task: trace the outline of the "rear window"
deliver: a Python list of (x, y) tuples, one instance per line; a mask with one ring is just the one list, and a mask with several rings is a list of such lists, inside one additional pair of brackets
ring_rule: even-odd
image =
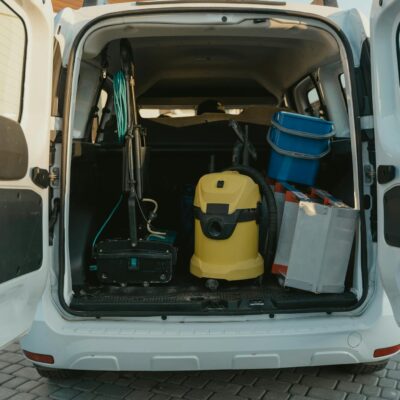
[(317, 117), (321, 117), (323, 113), (322, 114), (321, 106), (321, 102), (316, 88), (312, 88), (307, 94), (308, 104), (309, 102), (309, 108), (308, 112), (313, 116)]
[(346, 87), (345, 78), (344, 74), (343, 73), (339, 75), (339, 81), (343, 91), (345, 92)]
[[(176, 118), (188, 117), (192, 117), (197, 115), (197, 107), (193, 107), (189, 108), (169, 108), (143, 107), (139, 109), (139, 113), (141, 117), (146, 119), (163, 117)], [(239, 115), (244, 110), (241, 108), (224, 108), (223, 112), (227, 114), (234, 115)]]

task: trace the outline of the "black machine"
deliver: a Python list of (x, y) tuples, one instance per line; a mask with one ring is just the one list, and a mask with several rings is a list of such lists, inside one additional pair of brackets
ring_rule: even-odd
[(173, 246), (163, 243), (148, 241), (140, 241), (133, 250), (129, 240), (109, 240), (99, 243), (97, 250), (97, 271), (100, 282), (111, 284), (137, 284), (166, 283), (170, 282), (172, 278), (173, 267), (176, 262), (176, 250)]
[[(144, 148), (142, 135), (143, 131), (138, 122), (135, 89), (135, 70), (131, 46), (127, 39), (121, 39), (120, 44), (121, 63), (123, 76), (122, 83), (121, 103), (126, 121), (126, 128), (121, 136), (123, 141), (123, 194), (122, 199), (127, 199), (129, 218), (129, 239), (115, 239), (102, 241), (96, 244), (96, 239), (113, 214), (114, 209), (96, 237), (93, 247), (93, 255), (97, 265), (97, 275), (100, 282), (111, 284), (139, 284), (146, 285), (152, 283), (167, 283), (172, 279), (173, 269), (176, 262), (177, 254), (176, 248), (166, 238), (166, 232), (154, 232), (151, 227), (151, 222), (155, 218), (157, 209), (157, 202), (151, 199), (143, 199), (143, 188), (142, 161)], [(141, 213), (149, 234), (143, 237), (138, 237), (138, 229), (137, 210)], [(145, 216), (141, 204), (146, 201), (155, 204), (154, 210), (149, 216)], [(148, 240), (151, 235), (152, 239)]]

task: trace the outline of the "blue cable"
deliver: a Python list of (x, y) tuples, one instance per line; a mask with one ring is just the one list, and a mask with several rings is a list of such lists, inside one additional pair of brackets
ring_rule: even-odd
[(92, 245), (92, 247), (93, 249), (100, 235), (103, 231), (111, 219), (112, 217), (119, 207), (122, 201), (123, 197), (122, 193), (119, 199), (110, 213), (106, 219), (103, 224), (98, 231), (94, 239)]
[(118, 71), (115, 75), (113, 80), (114, 98), (114, 105), (117, 122), (118, 143), (122, 144), (128, 128), (128, 116), (127, 93), (127, 88), (125, 76), (123, 71)]

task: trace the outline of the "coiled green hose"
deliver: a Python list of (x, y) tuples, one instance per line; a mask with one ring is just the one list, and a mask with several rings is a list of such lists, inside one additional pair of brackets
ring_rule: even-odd
[(118, 142), (121, 144), (124, 142), (124, 139), (127, 132), (128, 124), (128, 115), (127, 92), (127, 88), (125, 76), (122, 71), (118, 71), (115, 75), (113, 80), (114, 98), (114, 104), (117, 123)]

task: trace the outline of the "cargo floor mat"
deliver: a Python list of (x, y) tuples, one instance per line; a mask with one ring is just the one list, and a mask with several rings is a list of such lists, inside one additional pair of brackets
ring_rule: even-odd
[(197, 286), (181, 288), (176, 286), (164, 287), (160, 286), (148, 287), (104, 287), (81, 290), (79, 294), (75, 294), (71, 303), (71, 308), (75, 310), (89, 311), (122, 312), (122, 314), (131, 313), (149, 313), (154, 315), (166, 313), (171, 314), (180, 314), (184, 313), (195, 314), (251, 314), (285, 312), (292, 310), (298, 310), (345, 307), (349, 307), (357, 302), (356, 296), (349, 291), (342, 294), (316, 294), (295, 290), (286, 289), (273, 284), (261, 286), (254, 285), (227, 287), (212, 292)]

